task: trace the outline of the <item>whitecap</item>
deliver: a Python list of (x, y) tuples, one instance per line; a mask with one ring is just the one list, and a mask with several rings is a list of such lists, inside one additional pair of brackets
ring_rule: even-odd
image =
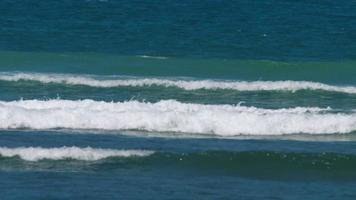
[(0, 155), (3, 157), (10, 157), (19, 156), (21, 159), (29, 161), (36, 161), (45, 159), (56, 160), (71, 159), (89, 161), (93, 161), (103, 159), (110, 157), (139, 157), (148, 156), (154, 153), (153, 151), (141, 150), (122, 150), (106, 149), (86, 147), (87, 148), (73, 147), (46, 148), (38, 147), (20, 147), (16, 148), (0, 147)]
[(277, 135), (297, 133), (323, 134), (330, 133), (347, 133), (356, 131), (356, 115), (354, 112), (350, 113), (334, 113), (331, 108), (306, 107), (302, 107), (278, 109), (267, 109), (237, 105), (210, 105), (187, 103), (183, 103), (173, 100), (163, 100), (155, 103), (134, 101), (118, 102), (110, 102), (87, 100), (65, 100), (57, 99), (48, 101), (34, 100), (25, 100), (5, 102), (0, 100), (0, 129), (16, 129), (20, 128), (39, 129), (54, 129), (58, 128), (71, 129), (125, 130), (138, 130), (154, 132), (169, 132), (203, 134), (222, 136), (247, 135)]
[(224, 89), (225, 90), (248, 91), (292, 91), (292, 92), (300, 90), (320, 90), (332, 92), (338, 92), (343, 93), (356, 94), (356, 86), (342, 86), (330, 85), (318, 82), (306, 81), (280, 80), (282, 81), (241, 81), (213, 80), (207, 79), (203, 80), (189, 79), (175, 79), (153, 78), (126, 77), (122, 76), (96, 76), (84, 75), (62, 74), (20, 73), (0, 73), (0, 80), (5, 81), (37, 81), (43, 83), (52, 83), (72, 85), (83, 85), (93, 87), (109, 88), (114, 87), (149, 87), (153, 86), (170, 87), (175, 87), (186, 90), (197, 90), (201, 89), (212, 90)]

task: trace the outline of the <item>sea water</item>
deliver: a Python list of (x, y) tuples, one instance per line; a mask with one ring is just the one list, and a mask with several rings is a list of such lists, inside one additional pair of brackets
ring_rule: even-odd
[(167, 1), (69, 0), (39, 1), (2, 0), (0, 4), (0, 199), (294, 199), (356, 199), (356, 3), (352, 1), (241, 1), (214, 0), (202, 1), (171, 0)]

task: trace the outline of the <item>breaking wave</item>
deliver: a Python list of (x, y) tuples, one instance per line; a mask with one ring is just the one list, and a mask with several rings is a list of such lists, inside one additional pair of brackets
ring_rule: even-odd
[(321, 134), (340, 133), (348, 133), (356, 131), (356, 113), (336, 113), (330, 108), (302, 107), (279, 109), (274, 110), (251, 107), (247, 107), (239, 105), (208, 105), (187, 103), (183, 103), (173, 100), (167, 100), (154, 103), (134, 101), (118, 102), (110, 102), (87, 100), (75, 100), (77, 101), (56, 99), (47, 101), (35, 100), (23, 100), (6, 102), (0, 100), (0, 129), (17, 129), (21, 128), (38, 129), (54, 129), (58, 128), (75, 129), (125, 130), (139, 130), (155, 132), (169, 132), (203, 134), (222, 136), (249, 135), (277, 135), (299, 133)]
[(137, 157), (148, 156), (154, 153), (153, 151), (139, 150), (121, 150), (105, 149), (86, 147), (87, 148), (71, 147), (50, 148), (32, 147), (24, 147), (14, 148), (0, 147), (0, 155), (3, 157), (10, 157), (19, 156), (21, 159), (29, 161), (36, 161), (45, 159), (54, 160), (73, 159), (78, 160), (93, 161), (103, 159), (110, 157)]
[(332, 92), (338, 92), (343, 93), (356, 94), (356, 87), (352, 86), (335, 86), (317, 82), (305, 81), (294, 81), (290, 80), (280, 81), (235, 81), (201, 80), (175, 79), (146, 78), (115, 76), (96, 76), (84, 75), (62, 74), (52, 74), (30, 73), (0, 73), (0, 80), (5, 81), (37, 81), (43, 83), (52, 83), (74, 85), (83, 85), (93, 87), (101, 87), (105, 88), (116, 87), (148, 87), (152, 86), (171, 87), (175, 87), (187, 90), (212, 89), (212, 90), (221, 89), (244, 91), (272, 91), (276, 90), (285, 91), (312, 90), (320, 90)]
[[(245, 177), (250, 178), (278, 180), (284, 179), (289, 180), (355, 180), (356, 174), (354, 169), (356, 164), (356, 156), (352, 154), (344, 154), (321, 152), (317, 153), (299, 152), (250, 151), (234, 152), (227, 151), (179, 152), (158, 152), (139, 150), (117, 150), (71, 147), (50, 148), (32, 147), (9, 148), (5, 147), (0, 147), (0, 170), (14, 170), (53, 171), (89, 171), (93, 170), (104, 171), (112, 171), (126, 169), (144, 168), (150, 170), (167, 171), (167, 170), (191, 172), (206, 174), (221, 174)], [(80, 161), (93, 161), (101, 159), (100, 162), (90, 162), (84, 163)], [(308, 176), (300, 176), (300, 174), (308, 174)], [(18, 158), (22, 160), (31, 162), (21, 162)]]

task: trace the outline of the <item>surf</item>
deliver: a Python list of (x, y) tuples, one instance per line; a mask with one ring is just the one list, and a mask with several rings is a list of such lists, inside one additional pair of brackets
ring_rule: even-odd
[(60, 128), (69, 129), (78, 129), (117, 130), (135, 130), (153, 132), (169, 132), (191, 134), (197, 134), (221, 136), (254, 135), (278, 135), (304, 133), (311, 134), (321, 134), (350, 133), (356, 130), (356, 112), (346, 113), (334, 112), (331, 108), (301, 107), (278, 109), (267, 109), (237, 105), (209, 105), (179, 102), (174, 100), (163, 100), (155, 103), (135, 101), (111, 102), (88, 100), (67, 100), (56, 99), (52, 100), (36, 100), (0, 101), (0, 129), (56, 129)]
[(0, 81), (14, 82), (25, 81), (33, 81), (45, 84), (51, 84), (78, 85), (102, 88), (125, 87), (173, 87), (185, 90), (224, 90), (247, 91), (288, 91), (293, 92), (301, 90), (319, 90), (333, 92), (352, 94), (356, 94), (356, 86), (339, 86), (326, 84), (318, 82), (308, 81), (278, 80), (280, 81), (243, 81), (223, 80), (203, 79), (181, 78), (178, 77), (174, 78), (152, 78), (123, 76), (102, 76), (86, 75), (64, 74), (30, 73), (16, 72), (18, 73), (4, 73), (0, 73)]
[(83, 148), (73, 146), (73, 147), (44, 148), (40, 147), (18, 147), (16, 148), (0, 147), (0, 156), (5, 157), (13, 157), (17, 156), (24, 160), (29, 161), (37, 161), (46, 159), (51, 160), (58, 160), (71, 159), (88, 161), (92, 161), (99, 160), (111, 157), (125, 157), (123, 158), (132, 157), (139, 157), (148, 156), (154, 153), (153, 151), (141, 150), (121, 150), (109, 149), (95, 148), (87, 147)]

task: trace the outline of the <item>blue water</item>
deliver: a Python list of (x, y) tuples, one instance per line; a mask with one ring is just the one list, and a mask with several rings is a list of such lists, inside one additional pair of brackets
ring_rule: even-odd
[(64, 0), (54, 2), (34, 1), (4, 1), (0, 4), (2, 17), (0, 22), (2, 26), (2, 36), (1, 45), (4, 49), (17, 51), (96, 52), (116, 53), (122, 55), (155, 55), (177, 57), (216, 57), (250, 59), (287, 60), (329, 60), (354, 59), (356, 49), (355, 42), (355, 1), (280, 1), (263, 1), (259, 2), (214, 0), (201, 2), (197, 1), (159, 1), (149, 2), (140, 0), (130, 1), (114, 1), (82, 0), (78, 1)]
[(30, 1), (2, 0), (0, 5), (0, 199), (291, 199), (355, 199), (356, 173), (356, 1), (288, 1), (270, 0), (253, 2), (238, 0), (178, 1), (58, 0), (54, 2), (35, 0)]

